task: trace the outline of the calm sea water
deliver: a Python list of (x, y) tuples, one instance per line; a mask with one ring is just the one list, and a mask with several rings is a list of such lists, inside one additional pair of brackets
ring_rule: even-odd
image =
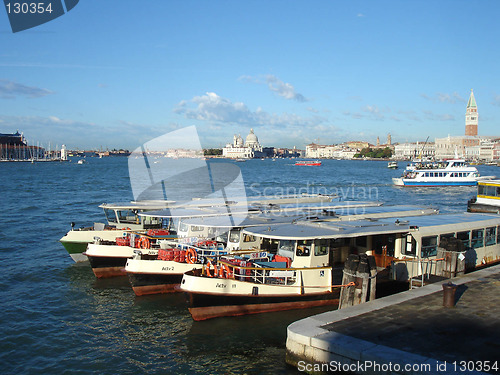
[[(2, 213), (0, 217), (0, 262), (1, 266), (0, 291), (0, 369), (2, 373), (21, 374), (72, 374), (76, 373), (127, 374), (147, 373), (162, 374), (295, 374), (296, 370), (285, 365), (286, 326), (296, 320), (325, 310), (315, 309), (193, 322), (180, 295), (135, 297), (126, 278), (96, 280), (88, 264), (75, 264), (58, 241), (69, 229), (72, 221), (81, 226), (104, 220), (103, 213), (97, 206), (102, 203), (132, 200), (126, 158), (87, 158), (87, 164), (65, 163), (0, 163)], [(321, 167), (296, 167), (291, 160), (253, 160), (236, 164), (241, 168), (248, 194), (317, 192), (342, 194), (347, 199), (378, 200), (391, 204), (411, 204), (434, 205), (444, 212), (465, 211), (467, 200), (475, 195), (475, 188), (434, 188), (420, 189), (396, 188), (391, 185), (391, 179), (402, 172), (386, 169), (386, 162), (325, 160)], [(482, 175), (500, 175), (500, 168), (479, 166)]]

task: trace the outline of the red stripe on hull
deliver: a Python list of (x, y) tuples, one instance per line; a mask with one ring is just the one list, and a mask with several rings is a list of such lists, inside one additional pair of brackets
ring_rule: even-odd
[(302, 301), (273, 303), (237, 305), (225, 306), (213, 306), (189, 308), (189, 311), (195, 321), (200, 321), (219, 317), (230, 316), (237, 316), (270, 312), (274, 312), (288, 310), (308, 308), (331, 305), (339, 305), (339, 299), (326, 299), (324, 300)]
[(181, 292), (178, 288), (180, 284), (164, 284), (162, 285), (154, 285), (138, 286), (132, 287), (132, 288), (137, 296), (142, 296), (146, 295), (157, 294), (174, 293)]
[(92, 269), (94, 273), (97, 278), (106, 278), (122, 276), (126, 276), (126, 273), (122, 265), (119, 267), (108, 267), (94, 268)]

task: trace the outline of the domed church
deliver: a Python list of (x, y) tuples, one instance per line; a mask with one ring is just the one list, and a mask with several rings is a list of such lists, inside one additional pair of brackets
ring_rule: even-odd
[(264, 155), (262, 146), (259, 144), (258, 137), (254, 133), (253, 129), (251, 129), (245, 140), (243, 144), (243, 138), (239, 135), (234, 135), (232, 144), (227, 144), (223, 149), (223, 156), (229, 158), (242, 158), (247, 159), (263, 157)]

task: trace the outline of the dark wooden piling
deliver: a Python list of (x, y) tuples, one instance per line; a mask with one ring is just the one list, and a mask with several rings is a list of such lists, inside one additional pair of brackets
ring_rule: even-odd
[(377, 272), (375, 260), (373, 256), (350, 254), (344, 266), (342, 284), (347, 285), (352, 282), (354, 282), (355, 286), (346, 286), (342, 288), (340, 298), (339, 309), (359, 304), (371, 300), (375, 299), (376, 283), (376, 276)]

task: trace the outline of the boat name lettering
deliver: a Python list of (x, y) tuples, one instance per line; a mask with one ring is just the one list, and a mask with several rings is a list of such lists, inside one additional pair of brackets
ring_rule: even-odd
[(226, 285), (224, 284), (217, 283), (216, 286), (218, 288), (226, 288)]
[(162, 267), (162, 271), (173, 271), (174, 269), (173, 265), (172, 267), (168, 267), (168, 266), (166, 267)]

